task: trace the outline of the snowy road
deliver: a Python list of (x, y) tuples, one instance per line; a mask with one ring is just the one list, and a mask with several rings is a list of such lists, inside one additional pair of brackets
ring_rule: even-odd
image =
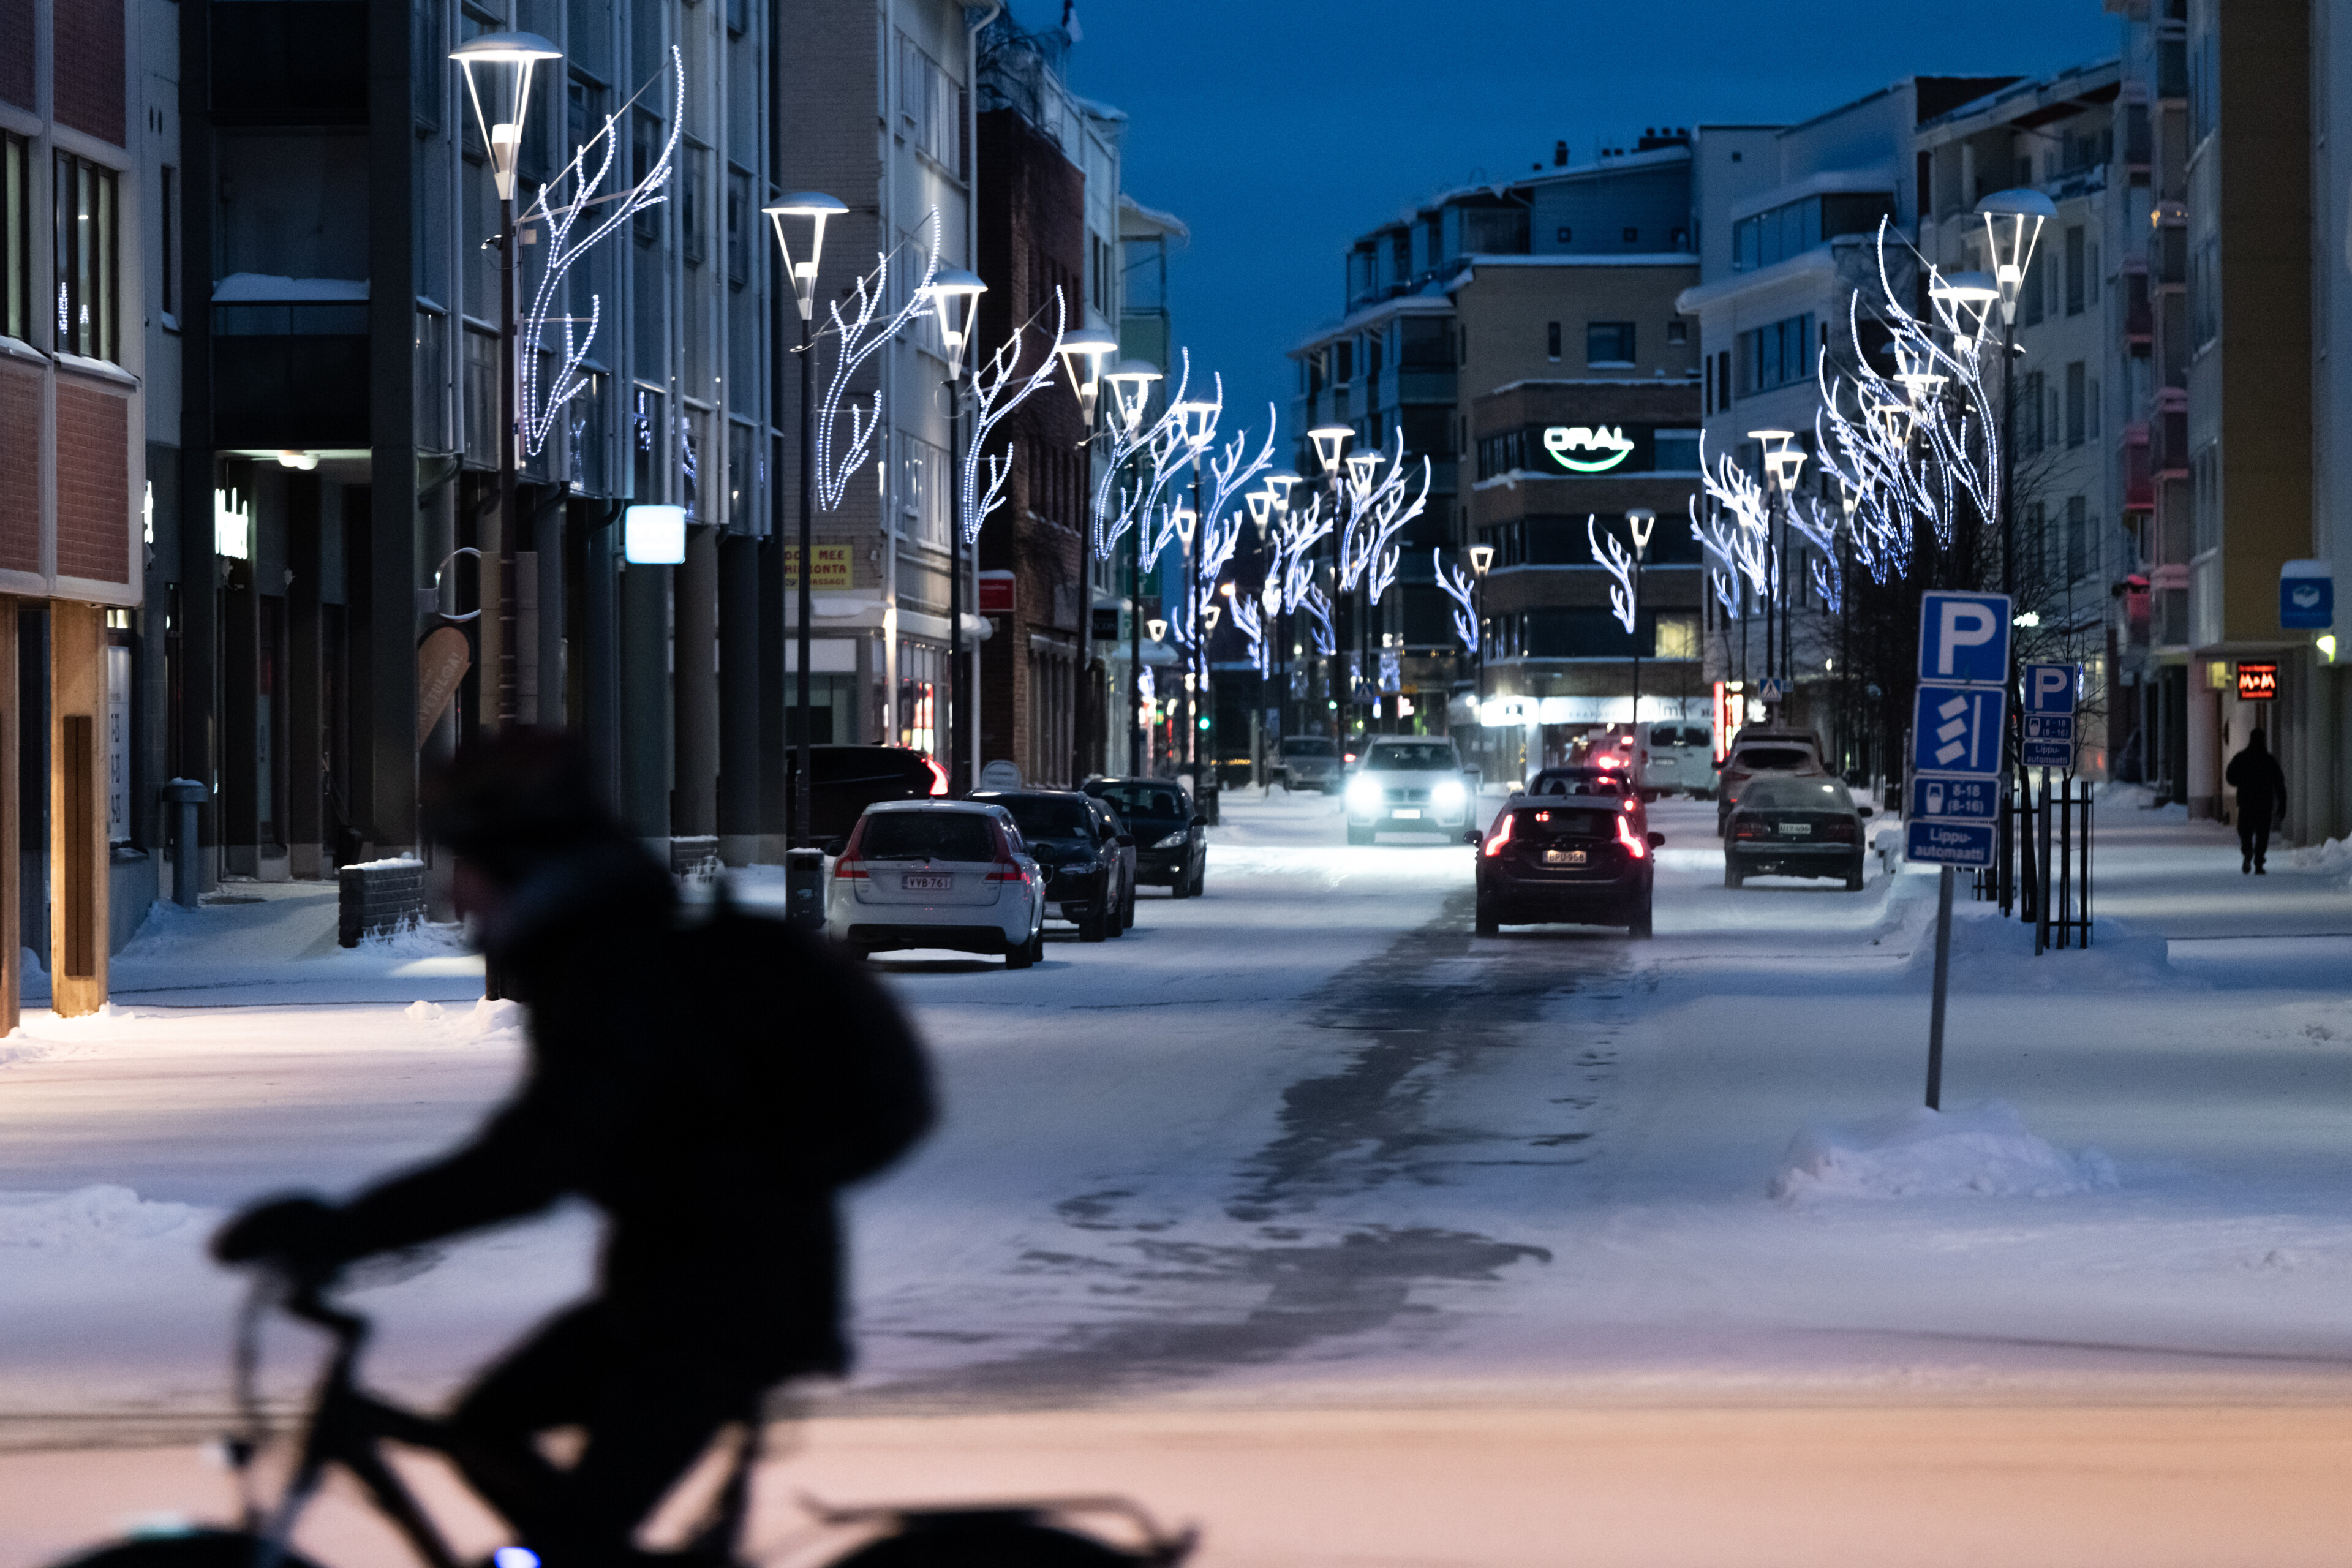
[[(1479, 1402), (1999, 1390), (2342, 1391), (2352, 1336), (2341, 1302), (2352, 1275), (2352, 894), (2329, 865), (2242, 881), (2225, 835), (2120, 806), (2103, 814), (2101, 882), (2120, 925), (2093, 952), (2024, 956), (2018, 929), (1962, 911), (1946, 1104), (2006, 1103), (1916, 1149), (1849, 1126), (1916, 1104), (1924, 1054), (1928, 876), (1723, 889), (1710, 806), (1664, 803), (1656, 940), (1572, 928), (1469, 936), (1469, 852), (1456, 844), (1348, 848), (1331, 802), (1230, 799), (1202, 900), (1148, 895), (1134, 933), (1091, 947), (1056, 932), (1045, 963), (1024, 974), (949, 957), (881, 963), (938, 1048), (949, 1115), (926, 1150), (854, 1203), (861, 1373), (826, 1405), (872, 1415), (1120, 1405)], [(305, 922), (332, 916), (283, 893), (270, 905), (179, 917), (124, 955), (125, 1006), (89, 1021), (34, 1016), (0, 1047), (0, 1446), (209, 1431), (225, 1401), (224, 1333), (235, 1288), (202, 1263), (201, 1237), (221, 1210), (258, 1190), (312, 1184), (334, 1191), (455, 1138), (511, 1080), (519, 1038), (509, 1011), (464, 1004), (469, 960), (425, 950), (344, 956), (320, 950)], [(422, 1272), (360, 1298), (383, 1319), (380, 1379), (415, 1395), (436, 1391), (584, 1279), (593, 1228), (577, 1214), (449, 1248)], [(1790, 1141), (1810, 1128), (1816, 1161), (1790, 1175)]]

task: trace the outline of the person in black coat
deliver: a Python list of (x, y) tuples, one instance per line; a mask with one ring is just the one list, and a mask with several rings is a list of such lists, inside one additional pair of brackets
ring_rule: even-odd
[[(315, 1278), (347, 1261), (539, 1213), (568, 1194), (588, 1198), (608, 1219), (598, 1295), (555, 1316), (464, 1394), (446, 1425), (450, 1452), (472, 1485), (553, 1565), (627, 1563), (635, 1530), (722, 1427), (754, 1416), (765, 1391), (795, 1374), (842, 1373), (850, 1360), (841, 1324), (840, 1242), (833, 1187), (786, 1148), (795, 1117), (756, 1082), (755, 1052), (786, 1026), (896, 1031), (907, 1060), (920, 1060), (903, 1018), (875, 984), (795, 932), (769, 973), (731, 973), (677, 922), (672, 879), (603, 805), (574, 747), (527, 731), (509, 733), (461, 760), (427, 796), (426, 829), (457, 856), (456, 894), (508, 991), (528, 1007), (530, 1067), (521, 1089), (463, 1147), (334, 1206), (312, 1196), (285, 1197), (246, 1212), (215, 1237), (215, 1255), (226, 1262), (268, 1258)], [(568, 1469), (542, 1458), (535, 1436), (561, 1426), (585, 1426), (589, 1442)]]
[(2280, 765), (2267, 748), (2265, 732), (2258, 727), (2252, 731), (2246, 747), (2228, 763), (2224, 781), (2237, 791), (2237, 821), (2242, 847), (2242, 873), (2266, 874), (2264, 864), (2271, 828), (2286, 808), (2286, 784)]

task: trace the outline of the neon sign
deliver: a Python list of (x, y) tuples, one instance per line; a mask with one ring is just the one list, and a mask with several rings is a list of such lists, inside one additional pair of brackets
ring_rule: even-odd
[[(1552, 426), (1545, 429), (1543, 436), (1544, 447), (1565, 468), (1579, 473), (1602, 472), (1620, 465), (1633, 449), (1634, 443), (1623, 434), (1622, 426)], [(1579, 458), (1569, 454), (1578, 452), (1606, 454), (1596, 458)]]

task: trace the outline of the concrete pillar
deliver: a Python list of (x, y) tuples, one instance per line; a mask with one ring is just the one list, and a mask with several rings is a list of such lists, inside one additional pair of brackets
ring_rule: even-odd
[(748, 865), (757, 858), (760, 846), (761, 739), (760, 667), (762, 636), (759, 542), (746, 537), (722, 534), (718, 542), (719, 577), (719, 681), (718, 822), (720, 858), (729, 866)]
[(688, 531), (686, 561), (675, 573), (675, 624), (672, 645), (676, 765), (671, 829), (678, 837), (704, 837), (717, 834), (719, 758), (719, 700), (718, 663), (719, 550), (717, 529), (697, 526)]
[(322, 637), (322, 529), (330, 524), (323, 487), (314, 473), (296, 473), (288, 478), (287, 569), (293, 576), (286, 584), (286, 668), (279, 674), (287, 693), (288, 733), (277, 739), (285, 752), (288, 798), (278, 806), (292, 878), (316, 879), (332, 864), (324, 839), (324, 648)]
[(109, 858), (104, 742), (104, 610), (95, 605), (60, 601), (51, 605), (50, 837), (52, 1005), (60, 1016), (96, 1013), (107, 996)]
[(582, 728), (594, 775), (617, 810), (623, 797), (617, 563), (618, 509), (609, 518), (586, 531), (582, 549), (583, 570), (579, 591), (582, 624), (576, 657), (580, 666)]
[(784, 715), (793, 689), (786, 672), (786, 645), (794, 634), (787, 616), (787, 604), (793, 596), (785, 590), (783, 542), (772, 536), (758, 545), (759, 638), (757, 710), (759, 758), (758, 814), (760, 843), (756, 857), (759, 863), (781, 865), (786, 844), (786, 801), (791, 781)]
[(667, 840), (671, 837), (672, 690), (669, 667), (669, 612), (672, 567), (641, 564), (626, 566), (620, 577), (619, 692), (620, 705), (619, 757), (621, 815), (633, 832), (649, 842), (658, 841), (664, 846), (660, 858), (667, 863)]
[(2205, 670), (2202, 662), (2194, 662), (2189, 668), (2189, 682), (2187, 699), (2185, 798), (2190, 818), (2213, 818), (2219, 803), (2221, 780), (2219, 696), (2201, 678)]

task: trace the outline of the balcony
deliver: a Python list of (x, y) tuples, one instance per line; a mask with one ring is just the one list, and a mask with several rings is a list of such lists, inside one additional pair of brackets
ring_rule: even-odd
[(2149, 258), (2150, 282), (2160, 290), (2185, 289), (2188, 248), (2185, 223), (2168, 223), (2159, 226), (2150, 237)]
[(2154, 317), (2147, 273), (2143, 270), (2127, 270), (2122, 275), (2126, 292), (2123, 313), (2123, 332), (2134, 354), (2145, 355), (2154, 341)]
[(2148, 426), (2136, 422), (2125, 427), (2123, 437), (2123, 505), (2126, 511), (2152, 511), (2156, 504), (2156, 493), (2151, 459)]

